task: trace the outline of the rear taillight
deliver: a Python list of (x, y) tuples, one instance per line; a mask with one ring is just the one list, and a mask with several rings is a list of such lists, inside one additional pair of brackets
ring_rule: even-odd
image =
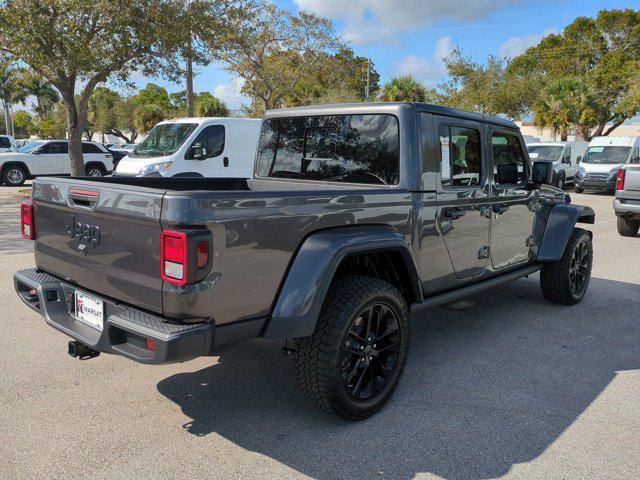
[(161, 275), (164, 280), (174, 284), (183, 285), (187, 283), (187, 266), (188, 262), (187, 247), (187, 238), (185, 233), (165, 230), (161, 235), (160, 255), (161, 269)]
[(160, 243), (160, 267), (162, 280), (179, 285), (192, 284), (204, 280), (211, 268), (211, 234), (209, 230), (166, 230), (162, 231)]
[(625, 177), (625, 171), (624, 169), (620, 169), (617, 174), (616, 183), (616, 190), (622, 190), (624, 189)]
[(35, 240), (35, 220), (34, 213), (33, 204), (29, 203), (21, 203), (21, 233), (23, 238), (30, 240)]

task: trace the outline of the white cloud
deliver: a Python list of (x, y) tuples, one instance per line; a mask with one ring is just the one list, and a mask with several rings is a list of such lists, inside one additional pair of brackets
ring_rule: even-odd
[(533, 46), (540, 42), (541, 39), (550, 34), (559, 32), (559, 30), (555, 28), (551, 28), (541, 33), (532, 34), (518, 37), (518, 36), (511, 37), (503, 43), (501, 45), (499, 49), (499, 55), (502, 57), (513, 58), (525, 52), (528, 48)]
[(518, 3), (522, 0), (354, 0), (294, 0), (299, 8), (332, 18), (344, 20), (345, 24), (343, 33), (346, 39), (357, 44), (364, 44), (379, 41), (393, 41), (395, 35), (402, 31), (426, 27), (436, 20), (447, 19), (471, 21), (484, 17), (508, 4)]
[(434, 85), (444, 77), (446, 73), (446, 69), (443, 59), (449, 56), (455, 48), (450, 37), (446, 36), (439, 39), (436, 43), (433, 56), (430, 58), (420, 58), (415, 55), (411, 55), (403, 59), (396, 68), (396, 74), (401, 75), (412, 75), (418, 80), (428, 85)]
[(229, 108), (233, 110), (240, 108), (244, 104), (250, 103), (251, 99), (241, 93), (242, 86), (244, 85), (244, 79), (240, 78), (236, 78), (231, 80), (227, 83), (218, 84), (215, 88), (213, 93), (215, 97), (223, 101), (227, 106)]

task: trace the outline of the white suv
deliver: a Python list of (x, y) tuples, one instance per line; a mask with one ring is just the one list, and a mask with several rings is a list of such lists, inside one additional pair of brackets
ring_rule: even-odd
[[(67, 140), (44, 140), (30, 142), (13, 152), (0, 153), (0, 179), (2, 183), (11, 186), (21, 186), (26, 179), (39, 176), (54, 175), (70, 175), (70, 164)], [(113, 171), (113, 157), (104, 146), (96, 142), (82, 141), (82, 148), (86, 172), (86, 176), (103, 176)]]

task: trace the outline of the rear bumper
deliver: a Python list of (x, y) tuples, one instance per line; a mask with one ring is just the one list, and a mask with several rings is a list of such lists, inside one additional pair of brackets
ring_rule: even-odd
[[(118, 354), (142, 363), (155, 364), (182, 362), (206, 355), (212, 355), (215, 329), (211, 322), (182, 324), (100, 297), (104, 303), (104, 329), (100, 331), (76, 320), (73, 312), (75, 287), (47, 273), (31, 268), (14, 273), (14, 284), (17, 294), (25, 304), (43, 316), (49, 325), (95, 350), (106, 353)], [(154, 346), (153, 351), (147, 348), (146, 339), (150, 339)], [(29, 291), (36, 291), (33, 296)]]
[(640, 200), (627, 200), (619, 198), (615, 198), (613, 203), (615, 214), (618, 216), (624, 216), (631, 219), (640, 219)]

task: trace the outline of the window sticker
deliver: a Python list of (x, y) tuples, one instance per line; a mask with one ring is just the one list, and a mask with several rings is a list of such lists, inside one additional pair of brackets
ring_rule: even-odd
[(603, 152), (604, 148), (605, 147), (591, 147), (589, 150), (594, 153), (599, 153)]
[(441, 176), (443, 180), (451, 179), (450, 156), (450, 146), (449, 139), (449, 137), (441, 138)]

